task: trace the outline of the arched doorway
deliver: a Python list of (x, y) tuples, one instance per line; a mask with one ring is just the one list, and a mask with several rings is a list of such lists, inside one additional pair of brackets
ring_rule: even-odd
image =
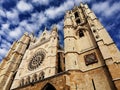
[(56, 90), (54, 86), (49, 83), (47, 83), (43, 88), (42, 90)]

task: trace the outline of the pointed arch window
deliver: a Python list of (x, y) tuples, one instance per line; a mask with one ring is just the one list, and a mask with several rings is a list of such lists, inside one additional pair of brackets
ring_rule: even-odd
[(20, 83), (20, 86), (24, 86), (24, 79), (22, 79)]
[(37, 74), (34, 74), (34, 82), (38, 81), (37, 80)]
[(30, 82), (30, 76), (27, 77), (28, 81), (28, 85)]
[(74, 13), (76, 23), (79, 24), (81, 23), (80, 16), (79, 18), (79, 13), (77, 12)]
[(84, 34), (83, 30), (79, 30), (79, 36), (80, 38), (84, 36)]
[(41, 78), (44, 79), (45, 75), (45, 73), (43, 72), (41, 72)]
[(76, 12), (74, 13), (75, 17), (75, 18), (79, 17), (79, 16), (78, 12)]
[(40, 80), (44, 79), (45, 75), (46, 74), (42, 71), (39, 75), (39, 80)]
[(48, 83), (43, 87), (43, 89), (41, 90), (56, 90), (56, 89), (52, 84)]

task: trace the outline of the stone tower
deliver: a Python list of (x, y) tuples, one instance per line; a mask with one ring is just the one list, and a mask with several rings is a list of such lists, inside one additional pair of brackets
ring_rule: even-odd
[(54, 24), (54, 26), (50, 32), (45, 29), (42, 34), (39, 38), (34, 37), (33, 34), (29, 35), (25, 33), (20, 40), (15, 42), (12, 46), (10, 50), (0, 65), (0, 90), (56, 90), (119, 90), (120, 88), (120, 53), (113, 41), (105, 29), (101, 24), (93, 12), (93, 11), (88, 8), (87, 4), (82, 4), (81, 2), (80, 6), (76, 6), (71, 10), (66, 12), (66, 14), (64, 18), (64, 49), (61, 48), (58, 42), (59, 39), (58, 36), (57, 28)]
[(16, 76), (17, 70), (18, 68), (21, 63), (21, 60), (24, 55), (27, 48), (30, 42), (30, 37), (29, 39), (28, 33), (25, 33), (21, 38), (19, 41), (15, 41), (11, 47), (8, 53), (4, 59), (2, 61), (0, 65), (0, 90), (9, 90), (13, 80), (14, 80), (15, 74)]
[[(65, 52), (64, 50), (65, 58), (65, 71), (70, 70), (74, 71), (78, 70), (80, 75), (78, 78), (77, 74), (78, 74), (77, 72), (75, 77), (73, 74), (73, 78), (69, 81), (71, 84), (69, 84), (71, 86), (71, 90), (76, 90), (73, 88), (76, 88), (72, 84), (76, 84), (78, 86), (79, 90), (82, 90), (82, 88), (86, 90), (111, 90), (120, 89), (120, 53), (117, 48), (113, 41), (110, 37), (105, 29), (101, 24), (93, 12), (93, 11), (90, 10), (87, 5), (84, 5), (82, 4), (78, 7), (74, 7), (73, 10), (67, 12), (65, 17), (64, 24), (64, 40), (65, 48), (64, 46)], [(79, 80), (76, 81), (76, 79), (80, 79)]]

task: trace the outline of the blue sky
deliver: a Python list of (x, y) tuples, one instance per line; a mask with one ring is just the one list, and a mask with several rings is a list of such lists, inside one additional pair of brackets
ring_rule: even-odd
[(64, 16), (66, 11), (71, 9), (75, 6), (74, 5), (78, 6), (80, 3), (81, 2), (87, 3), (89, 6), (95, 13), (98, 18), (107, 30), (114, 41), (120, 50), (120, 47), (120, 4), (120, 0), (0, 0), (0, 61), (2, 60), (10, 48), (10, 47), (13, 42), (13, 41), (17, 40), (22, 36), (24, 32), (30, 32), (28, 33), (34, 32), (37, 37), (41, 34), (45, 27), (49, 30), (50, 30), (53, 24), (57, 24), (59, 36), (60, 36), (60, 43), (62, 46), (63, 42), (63, 22)]

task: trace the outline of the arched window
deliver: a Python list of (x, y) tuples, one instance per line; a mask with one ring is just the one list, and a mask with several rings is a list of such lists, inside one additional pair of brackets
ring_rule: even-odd
[(42, 71), (41, 74), (42, 79), (44, 79), (45, 75), (44, 71), (43, 73)]
[(43, 88), (42, 90), (56, 90), (54, 86), (49, 83), (47, 83)]
[(75, 17), (75, 18), (79, 17), (79, 16), (78, 12), (76, 12), (74, 13)]
[(77, 12), (74, 13), (76, 23), (79, 24), (81, 23), (80, 16), (79, 18), (79, 13)]
[(37, 81), (37, 74), (34, 74), (34, 80)]
[(32, 82), (36, 82), (37, 80), (37, 74), (34, 74), (32, 80)]
[(24, 86), (24, 79), (22, 79), (20, 85), (20, 86)]
[(30, 77), (29, 75), (26, 79), (27, 83), (25, 84), (29, 84), (30, 82)]
[(44, 79), (45, 75), (46, 74), (42, 71), (39, 75), (39, 80), (40, 80)]
[(79, 37), (83, 37), (84, 35), (84, 34), (83, 30), (79, 30)]

